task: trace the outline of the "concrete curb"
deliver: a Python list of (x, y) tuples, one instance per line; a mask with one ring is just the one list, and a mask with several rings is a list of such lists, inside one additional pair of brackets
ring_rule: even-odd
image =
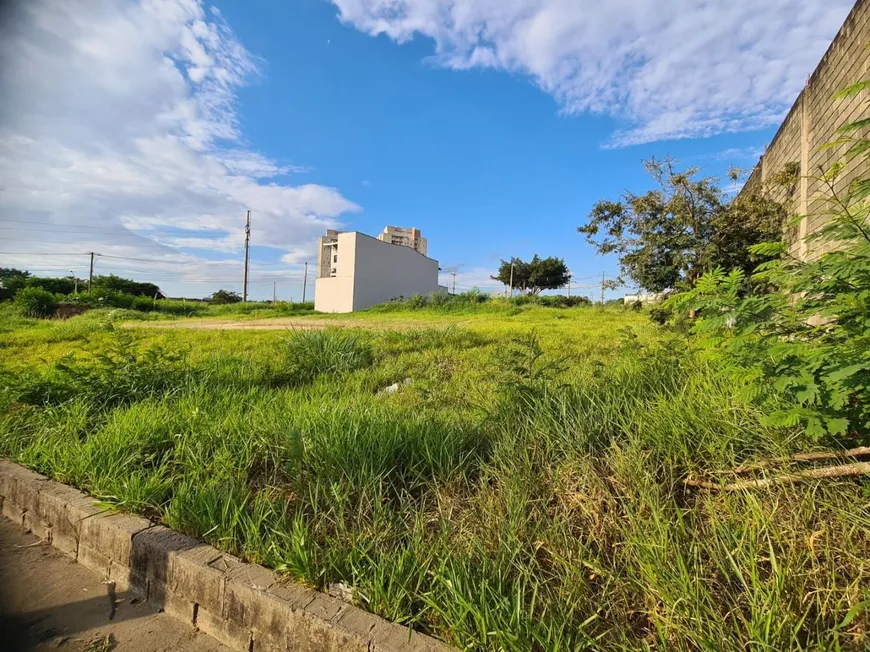
[(131, 591), (170, 615), (187, 622), (238, 652), (359, 652), (449, 652), (454, 649), (434, 639), (388, 621), (335, 598), (287, 581), (264, 567), (243, 562), (212, 547), (137, 516), (107, 512), (96, 507), (92, 498), (66, 485), (60, 484), (7, 460), (0, 460), (0, 509), (3, 514), (110, 581), (114, 581), (118, 589)]

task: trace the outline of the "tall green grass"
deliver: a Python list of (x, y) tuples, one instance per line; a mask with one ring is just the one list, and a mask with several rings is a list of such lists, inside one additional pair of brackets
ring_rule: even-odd
[[(507, 335), (509, 321), (484, 328), (435, 327), (408, 332), (298, 331), (263, 339), (252, 355), (232, 351), (194, 359), (182, 347), (156, 346), (145, 335), (108, 331), (82, 336), (84, 352), (43, 369), (7, 369), (0, 398), (0, 453), (127, 509), (160, 518), (168, 525), (319, 588), (343, 581), (363, 608), (447, 640), (461, 648), (481, 650), (866, 650), (870, 591), (870, 494), (865, 480), (835, 481), (729, 494), (691, 492), (682, 481), (691, 472), (726, 479), (735, 465), (748, 459), (780, 455), (808, 445), (799, 431), (764, 426), (746, 392), (697, 358), (677, 336), (645, 330), (606, 334), (608, 346), (570, 329), (611, 317), (589, 308), (572, 320), (544, 321), (523, 336)], [(390, 395), (379, 390), (407, 376), (412, 380)]]

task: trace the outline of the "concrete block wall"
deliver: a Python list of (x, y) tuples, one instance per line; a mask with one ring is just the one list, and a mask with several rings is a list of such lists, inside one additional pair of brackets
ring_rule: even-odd
[(152, 605), (206, 633), (237, 652), (396, 652), (448, 652), (453, 649), (438, 641), (385, 620), (338, 599), (290, 582), (264, 567), (243, 562), (208, 545), (137, 516), (114, 513), (98, 508), (91, 497), (6, 460), (0, 460), (0, 512), (115, 584), (116, 590), (136, 594)]
[[(807, 248), (803, 242), (805, 236), (818, 230), (826, 222), (824, 193), (826, 187), (815, 177), (842, 158), (848, 146), (822, 150), (823, 145), (837, 138), (836, 130), (844, 124), (867, 115), (868, 97), (867, 90), (852, 99), (835, 101), (833, 96), (848, 85), (870, 77), (870, 0), (858, 0), (838, 33), (799, 96), (747, 181), (742, 192), (758, 192), (764, 183), (791, 164), (799, 165), (801, 178), (792, 187), (778, 188), (768, 184), (772, 198), (785, 204), (791, 214), (809, 215), (798, 227), (791, 228), (785, 233), (792, 246), (792, 253), (806, 258), (818, 253)], [(835, 190), (842, 191), (854, 178), (870, 173), (870, 165), (862, 161), (848, 167), (836, 182)]]

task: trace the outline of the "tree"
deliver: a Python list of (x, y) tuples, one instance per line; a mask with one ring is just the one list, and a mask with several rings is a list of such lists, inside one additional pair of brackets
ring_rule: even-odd
[(0, 300), (11, 300), (19, 290), (25, 286), (27, 279), (31, 276), (29, 272), (12, 268), (0, 268)]
[(136, 296), (146, 296), (152, 298), (159, 294), (158, 298), (163, 296), (158, 286), (152, 283), (144, 282), (138, 282), (120, 277), (115, 275), (107, 275), (105, 276), (95, 276), (92, 285), (93, 289), (114, 292), (119, 292)]
[(751, 270), (758, 261), (752, 258), (748, 246), (779, 237), (785, 214), (779, 205), (763, 196), (748, 196), (729, 202), (716, 177), (699, 176), (699, 168), (678, 169), (673, 158), (652, 159), (645, 162), (645, 168), (658, 187), (641, 194), (626, 191), (619, 201), (602, 200), (594, 205), (585, 224), (577, 228), (600, 254), (616, 253), (620, 260), (622, 281), (626, 277), (647, 290), (658, 293), (682, 283), (692, 284), (702, 273), (721, 265)]
[(222, 289), (220, 289), (212, 294), (207, 300), (211, 303), (218, 305), (238, 303), (242, 301), (242, 297), (238, 293)]
[(54, 294), (68, 295), (73, 293), (75, 288), (75, 279), (71, 277), (37, 277), (31, 276), (26, 279), (26, 287), (38, 287)]
[(511, 285), (523, 292), (537, 294), (543, 290), (561, 288), (569, 282), (569, 273), (564, 260), (556, 257), (540, 258), (536, 253), (530, 262), (525, 262), (518, 258), (513, 258), (509, 261), (502, 260), (497, 275), (490, 277), (507, 285)]

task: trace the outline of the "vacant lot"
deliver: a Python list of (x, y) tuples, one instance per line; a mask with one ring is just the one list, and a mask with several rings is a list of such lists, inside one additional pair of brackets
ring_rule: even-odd
[(3, 370), (0, 410), (0, 453), (125, 509), (155, 516), (170, 526), (322, 589), (341, 583), (357, 604), (468, 649), (505, 650), (639, 649), (696, 650), (866, 649), (870, 590), (870, 497), (865, 480), (829, 481), (730, 493), (705, 492), (685, 487), (687, 476), (729, 480), (740, 463), (811, 448), (798, 429), (762, 427), (753, 391), (709, 368), (683, 335), (653, 325), (643, 313), (590, 307), (566, 309), (487, 305), (449, 312), (430, 309), (361, 314), (342, 318), (300, 317), (271, 330), (208, 328), (157, 327), (162, 322), (142, 322), (142, 328), (120, 328), (128, 316), (97, 311), (59, 323), (0, 316), (0, 364)]

